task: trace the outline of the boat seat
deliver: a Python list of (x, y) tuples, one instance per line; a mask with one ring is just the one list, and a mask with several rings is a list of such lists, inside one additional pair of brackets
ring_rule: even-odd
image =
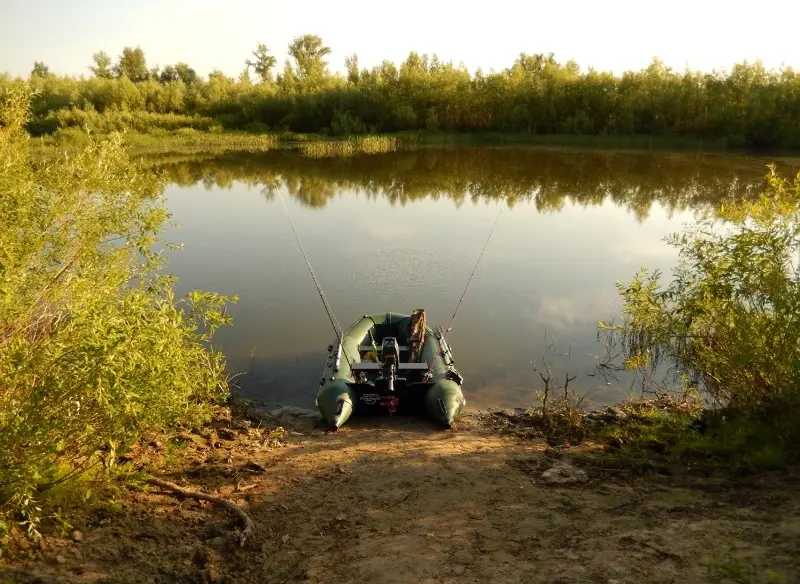
[[(366, 362), (359, 362), (351, 364), (351, 371), (376, 371), (381, 369), (381, 364), (368, 361)], [(427, 371), (429, 367), (427, 363), (416, 363), (402, 362), (398, 364), (397, 371), (407, 371), (412, 370), (423, 371), (423, 370)]]
[(351, 369), (353, 371), (375, 371), (380, 370), (381, 366), (379, 363), (374, 362), (370, 361), (353, 363), (352, 362)]
[[(359, 347), (359, 351), (373, 351), (375, 348), (371, 345), (360, 345)], [(399, 345), (398, 348), (401, 351), (408, 351), (408, 346), (404, 345)], [(382, 348), (381, 346), (378, 346), (377, 349), (380, 352)]]

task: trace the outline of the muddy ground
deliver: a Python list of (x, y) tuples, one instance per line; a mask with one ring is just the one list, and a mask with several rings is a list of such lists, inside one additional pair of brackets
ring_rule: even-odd
[[(353, 421), (337, 433), (326, 433), (312, 418), (283, 417), (286, 435), (271, 430), (278, 424), (238, 419), (218, 420), (214, 426), (148, 444), (131, 462), (153, 468), (167, 459), (167, 466), (153, 474), (184, 486), (223, 496), (248, 509), (257, 526), (244, 548), (236, 544), (236, 516), (210, 503), (180, 498), (153, 488), (123, 490), (118, 508), (95, 509), (62, 534), (47, 533), (39, 545), (12, 543), (13, 562), (1, 568), (0, 582), (263, 583), (555, 583), (800, 582), (800, 474), (795, 471), (732, 477), (660, 465), (642, 472), (611, 463), (598, 449), (587, 446), (553, 448), (543, 440), (508, 427), (508, 419), (491, 413), (471, 414), (459, 421), (456, 429), (444, 432), (419, 419)], [(541, 474), (558, 462), (568, 462), (586, 473), (586, 481), (563, 485), (548, 484)]]

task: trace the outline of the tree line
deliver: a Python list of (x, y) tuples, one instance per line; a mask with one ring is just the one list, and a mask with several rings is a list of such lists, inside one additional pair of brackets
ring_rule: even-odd
[[(149, 69), (142, 48), (125, 47), (115, 63), (104, 51), (94, 54), (90, 78), (55, 76), (44, 63), (36, 62), (29, 81), (38, 92), (33, 104), (34, 117), (28, 129), (40, 134), (71, 126), (90, 126), (94, 115), (124, 110), (166, 116), (161, 122), (153, 117), (152, 127), (197, 126), (265, 132), (276, 131), (312, 132), (336, 135), (404, 131), (493, 132), (551, 134), (686, 136), (725, 139), (731, 147), (800, 148), (800, 74), (789, 67), (769, 71), (761, 62), (735, 64), (729, 72), (674, 71), (657, 58), (646, 68), (617, 75), (592, 69), (584, 71), (575, 61), (559, 63), (552, 54), (520, 54), (509, 68), (499, 71), (470, 73), (465, 67), (412, 51), (399, 66), (389, 60), (370, 68), (360, 66), (357, 54), (345, 58), (345, 73), (331, 73), (327, 60), (331, 51), (317, 35), (304, 35), (292, 41), (282, 70), (266, 45), (260, 43), (245, 61), (243, 70), (235, 79), (216, 69), (204, 78), (185, 62)], [(0, 86), (14, 81), (7, 75), (0, 78)]]

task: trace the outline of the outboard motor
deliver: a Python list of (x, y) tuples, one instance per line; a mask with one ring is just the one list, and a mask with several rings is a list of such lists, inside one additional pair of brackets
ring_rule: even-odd
[(399, 346), (395, 337), (385, 337), (382, 342), (382, 369), (388, 382), (388, 390), (394, 393), (394, 384), (395, 376), (400, 360)]
[(399, 346), (395, 337), (385, 337), (382, 342), (382, 360), (384, 369), (388, 369), (390, 365), (393, 365), (395, 370), (396, 370), (400, 360)]

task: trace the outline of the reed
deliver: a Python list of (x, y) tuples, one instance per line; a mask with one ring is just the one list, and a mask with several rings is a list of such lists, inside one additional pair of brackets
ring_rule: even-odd
[(396, 151), (398, 143), (396, 137), (382, 136), (365, 136), (363, 137), (355, 137), (344, 140), (317, 142), (302, 144), (298, 149), (302, 155), (311, 158), (351, 157), (361, 153), (370, 155), (387, 153)]

